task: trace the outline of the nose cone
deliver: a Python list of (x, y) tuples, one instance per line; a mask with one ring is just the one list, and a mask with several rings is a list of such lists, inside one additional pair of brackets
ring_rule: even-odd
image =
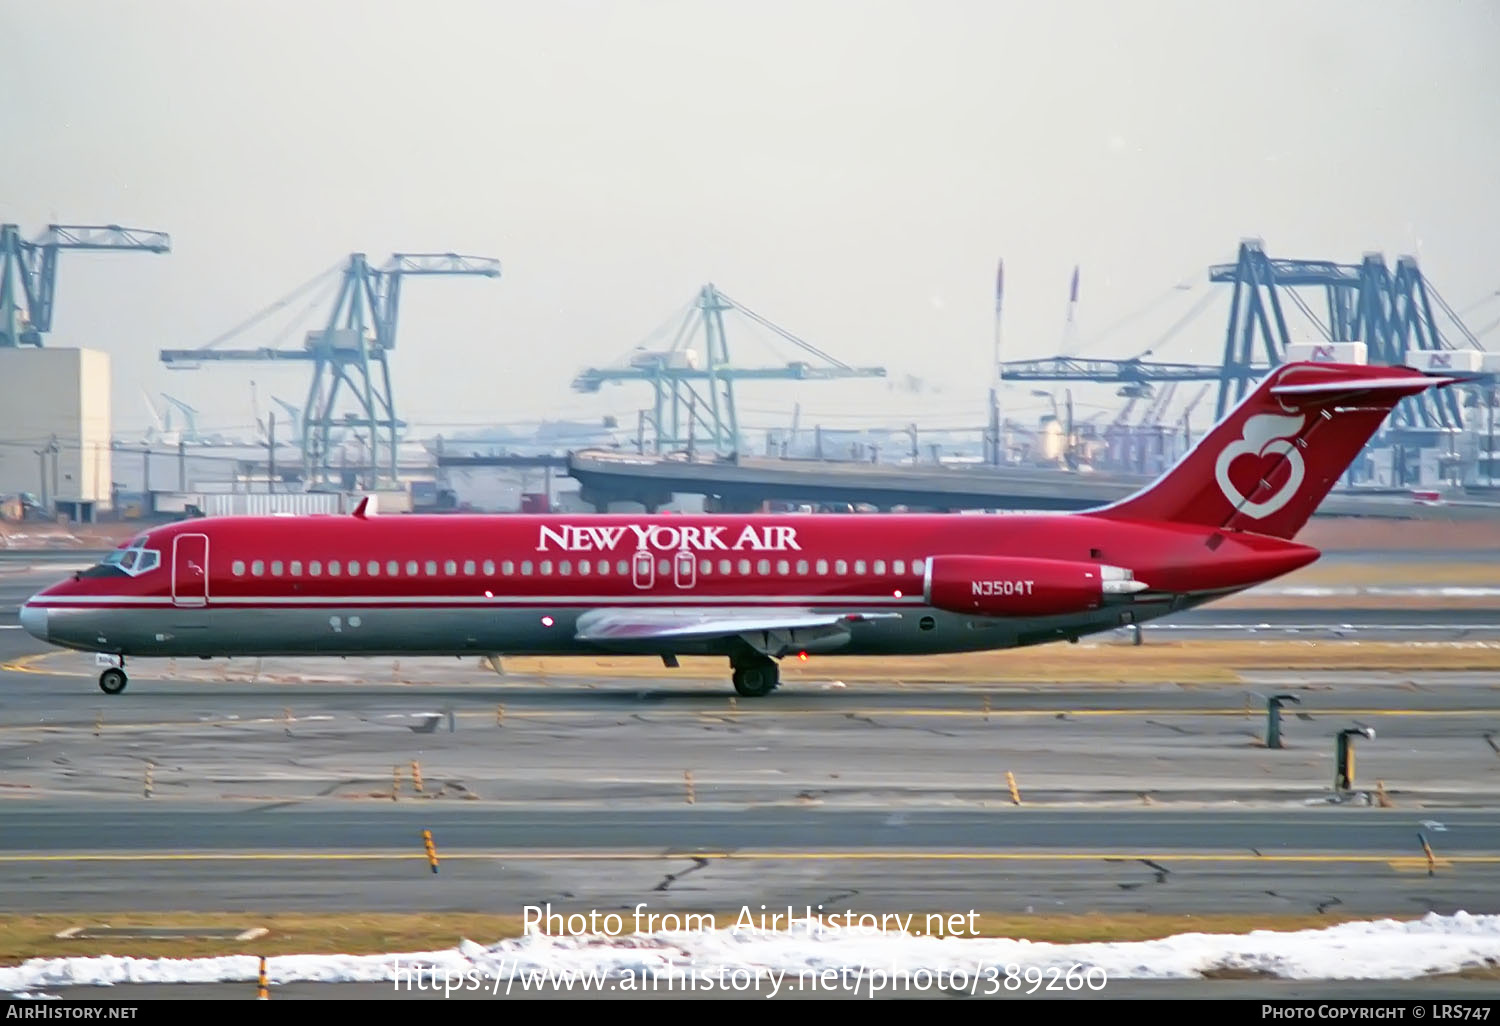
[(48, 632), (48, 610), (28, 603), (22, 605), (19, 612), (19, 617), (22, 627), (31, 635), (43, 641), (49, 641)]

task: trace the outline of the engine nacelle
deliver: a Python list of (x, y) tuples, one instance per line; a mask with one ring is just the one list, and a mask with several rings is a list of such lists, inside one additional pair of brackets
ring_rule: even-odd
[(929, 605), (951, 612), (989, 616), (1041, 616), (1083, 612), (1101, 607), (1109, 596), (1126, 596), (1146, 589), (1148, 584), (1134, 580), (1132, 570), (1104, 564), (1050, 559), (959, 555), (934, 557), (927, 562), (924, 581), (924, 598)]

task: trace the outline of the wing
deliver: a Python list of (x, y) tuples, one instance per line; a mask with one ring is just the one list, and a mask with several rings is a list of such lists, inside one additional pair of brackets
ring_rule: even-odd
[(850, 624), (864, 620), (899, 618), (899, 613), (871, 613), (851, 611), (824, 611), (774, 606), (763, 606), (674, 609), (605, 608), (593, 610), (578, 617), (575, 634), (577, 640), (605, 644), (622, 643), (634, 646), (650, 642), (697, 641), (739, 637), (766, 654), (776, 656), (810, 645), (833, 648), (847, 640)]

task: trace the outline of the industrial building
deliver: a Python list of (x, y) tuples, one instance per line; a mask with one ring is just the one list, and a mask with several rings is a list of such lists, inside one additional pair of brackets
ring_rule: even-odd
[(71, 519), (89, 521), (111, 507), (112, 479), (111, 375), (109, 354), (88, 349), (0, 347), (0, 456), (0, 493), (11, 496), (26, 493), (37, 496), (41, 505)]

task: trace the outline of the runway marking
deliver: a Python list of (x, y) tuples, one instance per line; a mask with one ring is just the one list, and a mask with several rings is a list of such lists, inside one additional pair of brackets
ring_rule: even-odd
[(56, 653), (40, 653), (20, 657), (7, 663), (0, 663), (0, 671), (16, 673), (25, 673), (50, 676), (66, 676), (74, 677), (86, 675), (73, 671), (58, 671), (36, 668), (32, 665), (39, 662)]
[[(445, 861), (678, 861), (700, 859), (719, 861), (960, 861), (1037, 863), (1058, 862), (1139, 861), (1201, 863), (1328, 864), (1384, 864), (1396, 869), (1427, 868), (1427, 859), (1387, 854), (1283, 854), (1261, 855), (1246, 853), (1071, 852), (1059, 853), (1009, 852), (837, 851), (642, 852), (638, 851), (529, 851), (471, 852), (448, 850), (443, 857)], [(162, 862), (269, 861), (337, 862), (342, 861), (426, 861), (426, 853), (403, 851), (352, 852), (89, 853), (0, 854), (0, 864), (83, 862), (126, 863)], [(1500, 865), (1500, 854), (1446, 856), (1435, 865)]]

